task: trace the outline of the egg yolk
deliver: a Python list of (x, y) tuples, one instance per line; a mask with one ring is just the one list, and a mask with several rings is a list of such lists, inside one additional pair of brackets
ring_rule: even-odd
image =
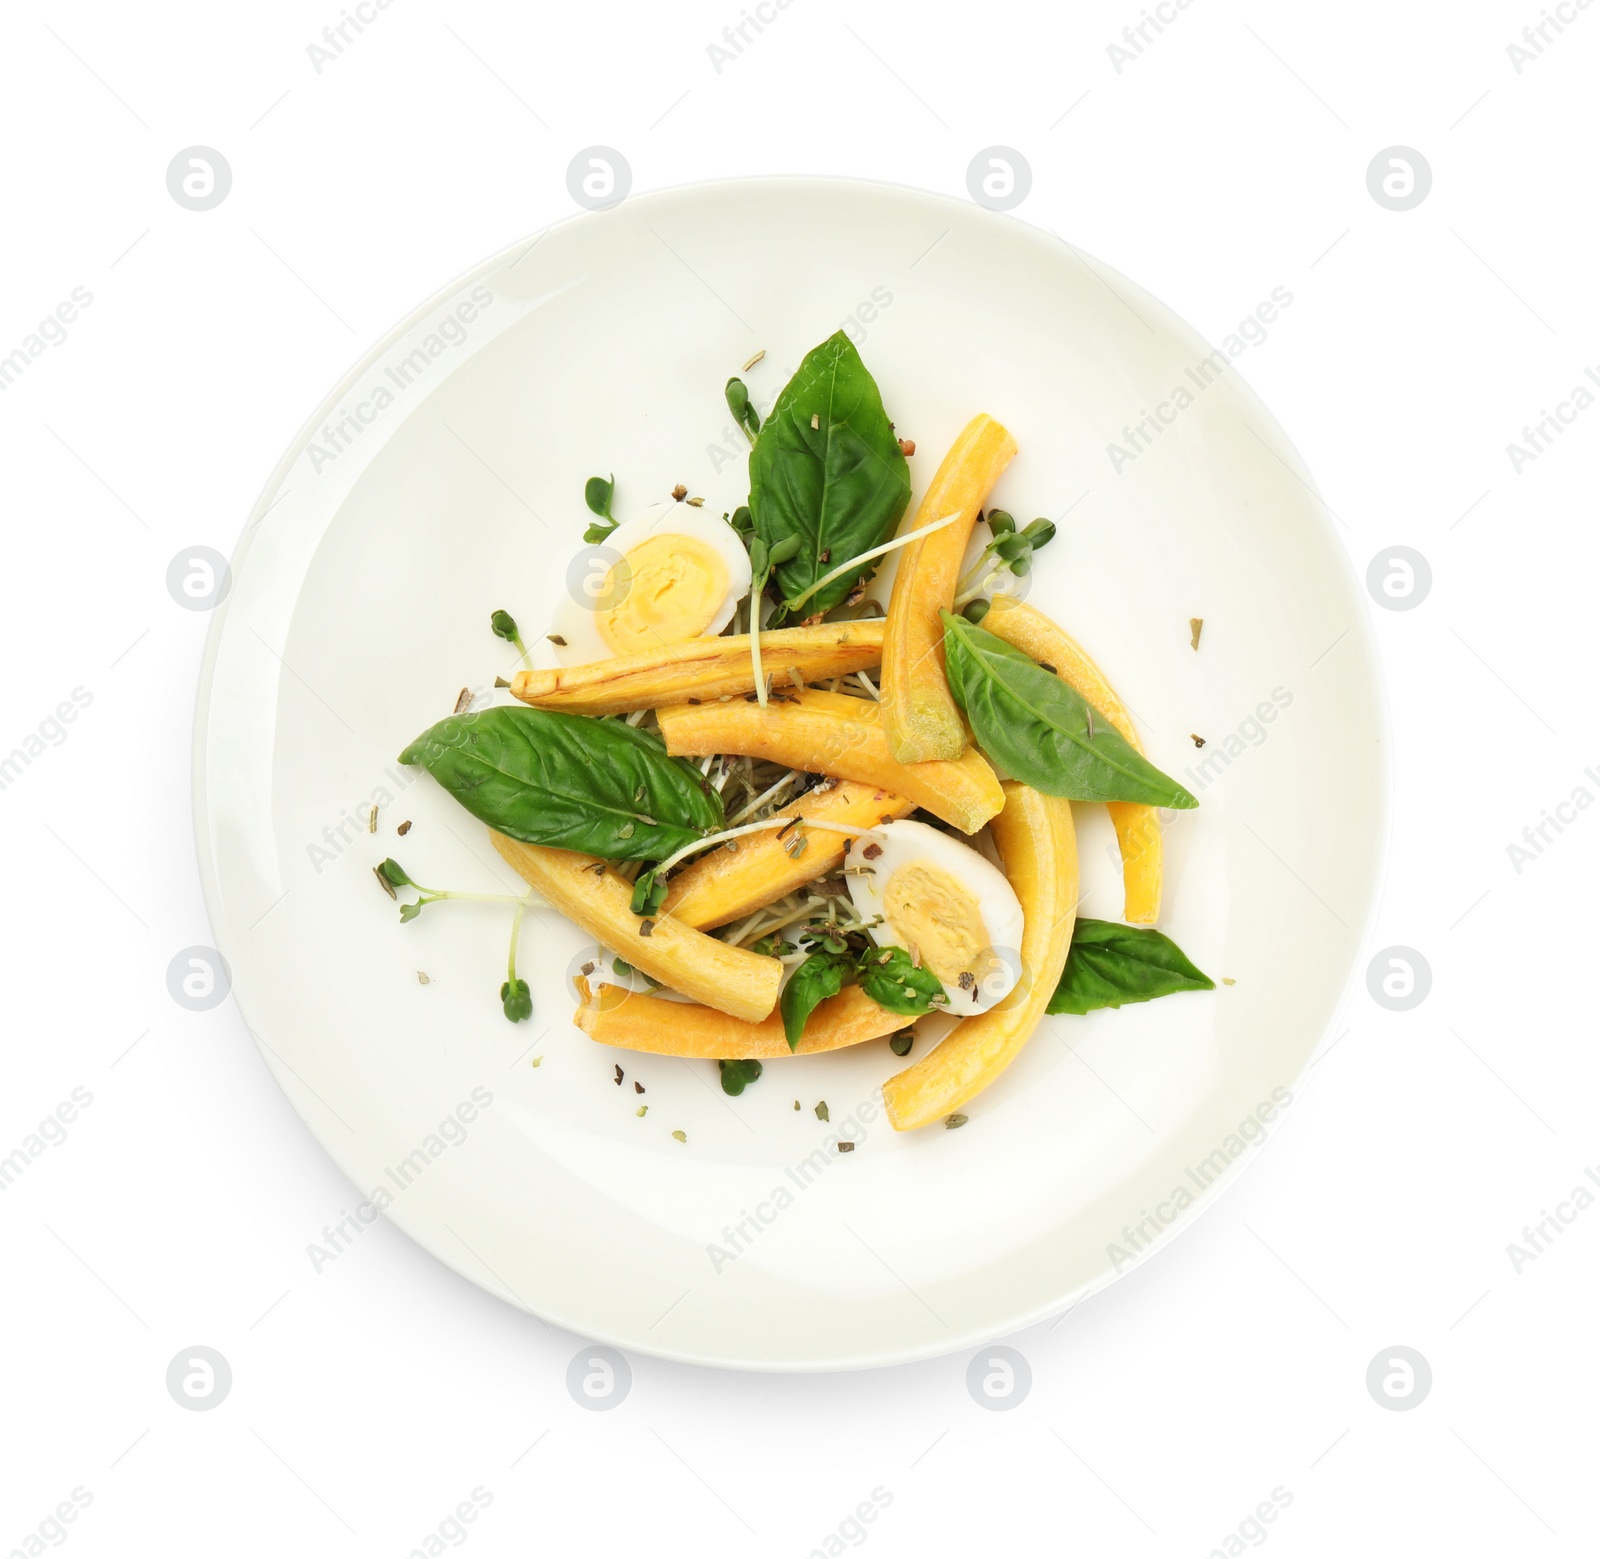
[(962, 972), (973, 972), (978, 961), (990, 944), (979, 903), (958, 878), (925, 859), (904, 864), (889, 877), (882, 894), (884, 918), (901, 944), (918, 952), (922, 963), (946, 985), (958, 986)]
[(615, 601), (597, 614), (599, 633), (613, 653), (620, 655), (703, 636), (726, 600), (730, 574), (721, 556), (706, 543), (682, 534), (664, 534), (652, 537), (633, 548), (608, 573), (599, 599)]

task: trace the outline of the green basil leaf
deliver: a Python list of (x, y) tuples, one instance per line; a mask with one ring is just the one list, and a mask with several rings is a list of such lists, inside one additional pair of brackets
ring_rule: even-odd
[(886, 1010), (900, 1015), (919, 1016), (948, 1003), (948, 997), (941, 982), (928, 968), (914, 965), (907, 950), (897, 946), (884, 948), (873, 945), (862, 954), (858, 967), (859, 982), (868, 995)]
[(444, 718), (405, 749), (399, 762), (422, 765), (471, 813), (496, 830), (524, 842), (587, 852), (613, 860), (661, 860), (723, 826), (723, 806), (692, 764), (668, 756), (659, 738), (621, 722), (529, 708), (498, 707)]
[(1048, 1013), (1079, 1015), (1102, 1008), (1114, 1008), (1184, 991), (1214, 989), (1214, 982), (1196, 967), (1169, 938), (1155, 930), (1094, 919), (1077, 920), (1066, 964), (1055, 992), (1046, 1009)]
[(996, 636), (949, 612), (943, 613), (947, 676), (952, 696), (965, 714), (980, 749), (1015, 778), (1044, 793), (1084, 801), (1126, 801), (1173, 809), (1197, 807), (1196, 797), (1151, 764), (1063, 680)]
[(789, 1047), (794, 1050), (811, 1013), (819, 1003), (841, 991), (850, 964), (850, 959), (826, 952), (814, 952), (797, 967), (785, 985), (780, 998), (779, 1006)]
[[(872, 376), (842, 330), (808, 354), (778, 397), (750, 455), (750, 506), (756, 531), (770, 549), (789, 536), (799, 538), (799, 554), (778, 566), (776, 576), (782, 598), (795, 598), (833, 568), (892, 537), (911, 495), (909, 471)], [(812, 596), (804, 609), (809, 616), (840, 604), (859, 580), (846, 575)]]

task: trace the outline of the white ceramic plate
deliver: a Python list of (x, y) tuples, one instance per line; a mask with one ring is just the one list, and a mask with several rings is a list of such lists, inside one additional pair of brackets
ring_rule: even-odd
[[(1142, 1214), (1149, 1240), (1182, 1226), (1240, 1167), (1257, 1112), (1295, 1087), (1339, 1003), (1376, 892), (1386, 800), (1381, 708), (1365, 611), (1341, 546), (1285, 436), (1230, 370), (1173, 411), (1173, 389), (1205, 379), (1210, 348), (1154, 299), (1054, 238), (972, 206), (881, 185), (773, 179), (671, 190), (566, 222), (486, 263), (416, 311), (333, 392), (274, 474), (242, 539), (206, 654), (196, 737), (196, 822), (207, 901), (241, 1008), (280, 1084), (338, 1164), (414, 1239), (469, 1278), (554, 1322), (623, 1347), (703, 1363), (771, 1370), (891, 1364), (976, 1344), (1045, 1317), (1115, 1275)], [(569, 969), (593, 949), (560, 917), (531, 918), (522, 943), (536, 1017), (513, 1028), (499, 1012), (509, 915), (497, 905), (440, 905), (403, 927), (371, 871), (390, 852), (422, 883), (485, 890), (514, 886), (476, 821), (394, 759), (408, 740), (512, 664), (486, 619), (504, 606), (534, 639), (545, 630), (585, 524), (584, 478), (615, 471), (622, 514), (685, 483), (720, 511), (744, 498), (744, 455), (720, 400), (723, 381), (763, 347), (747, 382), (766, 405), (805, 351), (844, 324), (858, 342), (902, 434), (916, 439), (916, 493), (971, 413), (986, 409), (1012, 428), (1022, 449), (994, 497), (1022, 518), (1057, 517), (1061, 535), (1039, 560), (1032, 595), (1094, 653), (1139, 720), (1153, 759), (1201, 797), (1168, 831), (1165, 930), (1227, 987), (1084, 1018), (1050, 1018), (961, 1130), (895, 1135), (872, 1101), (899, 1062), (885, 1044), (776, 1064), (737, 1101), (720, 1093), (714, 1066), (603, 1050), (572, 1027)], [(1119, 917), (1121, 892), (1104, 808), (1078, 808), (1088, 914)], [(1173, 420), (1116, 471), (1106, 446), (1165, 401)]]

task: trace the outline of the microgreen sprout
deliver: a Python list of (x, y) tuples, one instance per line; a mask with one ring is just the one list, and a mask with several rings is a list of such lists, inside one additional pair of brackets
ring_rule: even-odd
[(604, 542), (615, 529), (618, 523), (611, 513), (611, 508), (615, 487), (614, 473), (610, 478), (592, 477), (585, 484), (585, 502), (590, 511), (607, 523), (591, 523), (584, 533), (584, 542), (594, 545)]
[(752, 1059), (718, 1060), (720, 1075), (723, 1092), (733, 1097), (742, 1094), (746, 1086), (759, 1078), (763, 1072), (762, 1062)]
[(996, 509), (987, 516), (992, 538), (974, 565), (956, 585), (955, 608), (962, 609), (992, 589), (1005, 574), (1021, 577), (1030, 573), (1033, 554), (1051, 541), (1056, 533), (1055, 524), (1040, 517), (1018, 532), (1013, 517), (1005, 511)]
[(532, 670), (532, 664), (515, 620), (509, 613), (503, 610), (496, 610), (491, 614), (490, 623), (493, 634), (512, 644), (518, 650), (525, 668)]
[(393, 888), (411, 887), (420, 895), (416, 901), (400, 905), (401, 922), (414, 921), (426, 905), (443, 900), (452, 900), (520, 904), (545, 902), (530, 894), (525, 896), (432, 889), (415, 882), (396, 861), (389, 857), (376, 869), (379, 876)]
[(635, 881), (630, 906), (632, 913), (641, 916), (653, 916), (659, 911), (668, 891), (668, 886), (657, 868), (644, 870)]
[(500, 992), (503, 1009), (508, 1019), (514, 1022), (527, 1018), (533, 1009), (528, 985), (516, 977), (516, 952), (523, 913), (530, 906), (549, 907), (544, 899), (531, 890), (522, 895), (432, 889), (415, 882), (395, 860), (387, 857), (374, 871), (390, 896), (398, 898), (395, 889), (412, 888), (419, 895), (415, 900), (400, 904), (400, 918), (403, 924), (415, 920), (427, 905), (444, 900), (451, 900), (510, 904), (515, 906), (507, 979)]
[(750, 646), (757, 702), (763, 709), (767, 707), (767, 689), (760, 651), (760, 613), (763, 594), (774, 570), (797, 555), (801, 544), (798, 535), (789, 535), (769, 549), (761, 536), (752, 536), (749, 543), (752, 578), (750, 593)]
[(730, 412), (752, 446), (760, 427), (760, 418), (750, 400), (747, 387), (738, 377), (730, 377), (725, 386), (725, 400)]
[(513, 918), (507, 969), (507, 979), (500, 989), (502, 1008), (507, 1019), (514, 1023), (528, 1019), (532, 1013), (532, 998), (527, 982), (517, 977), (516, 958), (523, 914), (527, 904), (525, 898), (518, 901)]

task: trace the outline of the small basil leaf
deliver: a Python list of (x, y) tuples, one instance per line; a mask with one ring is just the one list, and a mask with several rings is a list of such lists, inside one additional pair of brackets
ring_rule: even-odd
[(1195, 808), (1197, 799), (1132, 748), (1103, 715), (1091, 721), (1091, 707), (1066, 682), (996, 636), (949, 612), (943, 612), (946, 664), (950, 691), (970, 723), (979, 748), (1015, 778), (1048, 795), (1084, 801), (1125, 801), (1176, 809)]
[(795, 1049), (811, 1013), (820, 1002), (841, 991), (850, 963), (848, 958), (826, 952), (814, 952), (798, 966), (785, 985), (779, 1003), (786, 1037), (791, 1051)]
[(759, 1079), (763, 1070), (762, 1062), (754, 1059), (738, 1059), (734, 1060), (719, 1060), (718, 1065), (721, 1076), (721, 1085), (725, 1094), (738, 1097), (749, 1084)]
[(504, 1014), (509, 1021), (516, 1022), (523, 1021), (532, 1015), (532, 1003), (530, 990), (526, 981), (519, 979), (503, 982), (500, 993)]
[(405, 749), (399, 762), (422, 765), (472, 814), (496, 830), (524, 842), (586, 852), (613, 860), (661, 860), (723, 826), (722, 804), (691, 764), (668, 756), (659, 738), (619, 722), (538, 709), (499, 707), (444, 718)]
[[(771, 550), (791, 535), (799, 539), (798, 553), (777, 566), (780, 598), (795, 599), (832, 568), (890, 539), (906, 508), (910, 493), (909, 469), (894, 434), (876, 384), (848, 337), (841, 330), (808, 354), (773, 406), (750, 456), (750, 505), (756, 531)], [(837, 607), (871, 569), (863, 564), (862, 576), (843, 576), (806, 601), (807, 616)]]
[(1081, 1015), (1102, 1008), (1114, 1008), (1184, 991), (1214, 989), (1214, 982), (1196, 967), (1169, 938), (1155, 930), (1094, 919), (1077, 920), (1066, 964), (1055, 992), (1046, 1009), (1048, 1013)]
[(938, 978), (927, 968), (914, 965), (908, 952), (902, 947), (883, 948), (872, 945), (862, 956), (857, 970), (861, 986), (872, 999), (888, 1011), (905, 1016), (918, 1016), (948, 1003), (948, 996)]

